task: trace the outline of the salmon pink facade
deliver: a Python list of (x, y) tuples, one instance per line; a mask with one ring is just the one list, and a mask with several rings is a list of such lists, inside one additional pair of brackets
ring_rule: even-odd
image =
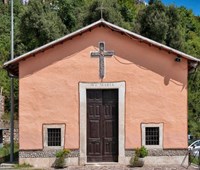
[[(88, 89), (95, 90), (99, 93), (99, 90), (107, 90), (116, 89), (118, 94), (117, 103), (116, 119), (117, 137), (115, 144), (117, 152), (117, 162), (120, 164), (127, 164), (135, 149), (144, 145), (149, 151), (149, 156), (145, 158), (147, 163), (154, 164), (156, 159), (159, 164), (171, 163), (173, 164), (182, 162), (187, 150), (187, 123), (188, 117), (187, 110), (187, 102), (188, 68), (190, 68), (190, 61), (197, 62), (180, 55), (180, 62), (176, 62), (177, 54), (169, 50), (138, 39), (133, 36), (129, 35), (125, 32), (121, 32), (107, 26), (104, 20), (88, 29), (80, 34), (76, 33), (71, 37), (34, 54), (29, 54), (22, 60), (17, 61), (18, 65), (19, 87), (19, 124), (20, 162), (26, 162), (39, 167), (42, 159), (44, 163), (44, 167), (51, 166), (55, 159), (55, 152), (61, 148), (66, 148), (71, 150), (69, 161), (70, 165), (86, 164), (91, 162), (86, 157), (90, 154), (88, 150), (94, 151), (88, 143), (88, 128), (95, 129), (98, 123), (88, 127), (88, 101)], [(106, 50), (113, 50), (115, 54), (111, 57), (105, 57), (105, 78), (99, 79), (99, 57), (95, 58), (91, 57), (91, 52), (99, 50), (99, 42), (104, 42)], [(59, 133), (59, 140), (55, 142), (53, 148), (49, 141), (49, 134)], [(96, 130), (91, 136), (98, 135)]]

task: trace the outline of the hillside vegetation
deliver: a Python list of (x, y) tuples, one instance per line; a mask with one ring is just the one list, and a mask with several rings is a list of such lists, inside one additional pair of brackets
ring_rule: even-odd
[[(150, 0), (149, 5), (139, 4), (134, 0), (104, 0), (103, 7), (104, 7), (103, 16), (105, 20), (154, 40), (161, 43), (189, 54), (198, 58), (200, 57), (200, 17), (194, 15), (192, 11), (185, 8), (184, 7), (166, 6), (159, 0)], [(21, 4), (21, 0), (14, 0), (15, 44), (15, 57), (27, 52), (58, 38), (100, 19), (100, 8), (102, 1), (98, 0), (30, 0), (28, 4), (24, 5)], [(192, 133), (195, 137), (200, 137), (200, 70), (198, 70), (189, 76), (189, 93), (188, 97), (189, 111), (189, 133)], [(10, 9), (9, 4), (4, 4), (0, 0), (0, 66), (10, 58)], [(6, 98), (6, 110), (8, 113), (9, 105), (9, 83), (10, 81), (5, 70), (0, 69), (0, 87), (3, 87), (3, 93)], [(15, 79), (15, 102), (18, 103), (18, 83)], [(17, 103), (15, 106), (17, 116)]]

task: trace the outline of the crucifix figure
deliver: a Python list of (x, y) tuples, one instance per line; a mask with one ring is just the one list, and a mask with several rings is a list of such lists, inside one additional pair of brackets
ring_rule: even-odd
[(99, 51), (91, 52), (91, 56), (94, 57), (99, 57), (99, 76), (102, 80), (103, 79), (105, 74), (104, 67), (104, 57), (112, 57), (114, 55), (114, 51), (105, 51), (105, 42), (99, 42)]

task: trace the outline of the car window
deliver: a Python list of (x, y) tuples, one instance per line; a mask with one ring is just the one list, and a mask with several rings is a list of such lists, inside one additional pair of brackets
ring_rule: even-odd
[(196, 144), (196, 146), (200, 146), (200, 142), (199, 140)]
[(194, 147), (199, 146), (200, 146), (200, 141), (195, 142), (192, 146), (196, 146)]

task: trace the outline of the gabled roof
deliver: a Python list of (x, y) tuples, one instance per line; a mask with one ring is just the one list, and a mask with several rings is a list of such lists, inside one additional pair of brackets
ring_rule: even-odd
[(25, 60), (27, 58), (31, 56), (33, 56), (40, 52), (42, 52), (47, 49), (52, 47), (69, 39), (70, 39), (75, 36), (79, 35), (87, 31), (89, 31), (95, 28), (95, 27), (102, 26), (110, 28), (111, 30), (119, 32), (133, 38), (138, 40), (138, 41), (146, 43), (156, 47), (160, 49), (168, 51), (170, 53), (174, 53), (178, 57), (182, 57), (188, 60), (192, 63), (190, 66), (192, 68), (197, 67), (200, 62), (200, 59), (198, 59), (192, 56), (182, 52), (174, 49), (162, 44), (142, 36), (132, 32), (120, 27), (110, 23), (102, 19), (89, 25), (85, 27), (67, 35), (49, 43), (33, 50), (11, 60), (5, 63), (4, 62), (3, 68), (7, 70), (13, 75), (16, 76), (18, 76), (18, 64), (21, 60)]

